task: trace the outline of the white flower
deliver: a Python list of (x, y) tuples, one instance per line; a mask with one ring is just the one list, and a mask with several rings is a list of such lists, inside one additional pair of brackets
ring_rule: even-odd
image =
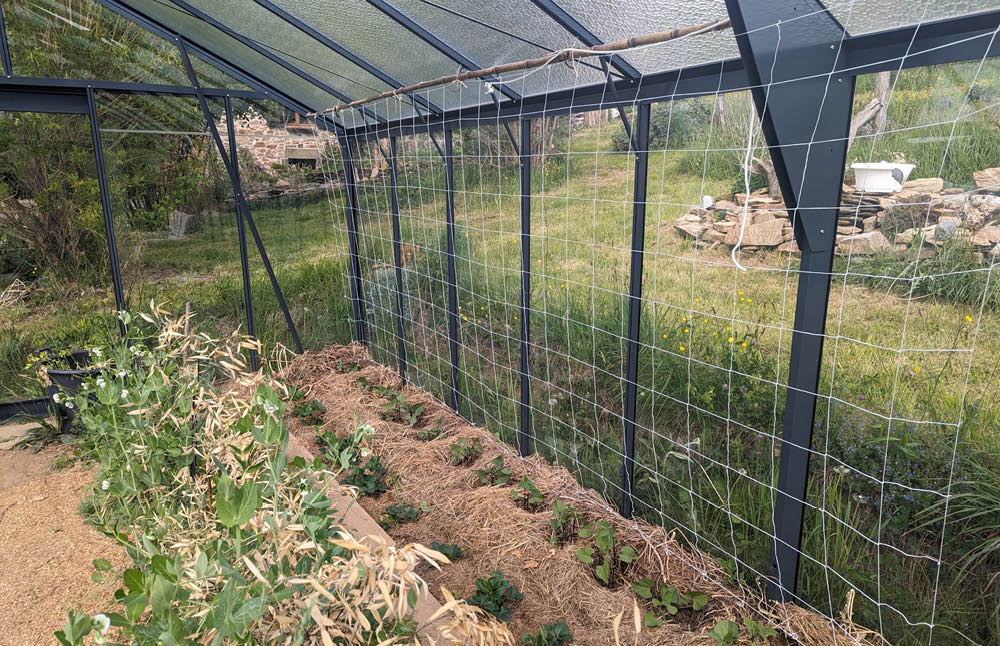
[(89, 390), (89, 383), (84, 382), (82, 386), (83, 390)]
[(549, 398), (548, 402), (550, 406), (554, 406), (558, 403), (557, 399), (553, 398)]
[(67, 400), (65, 404), (66, 407), (70, 409), (74, 409), (74, 405), (72, 401)]
[(126, 377), (127, 374), (125, 370), (120, 370), (116, 373), (119, 378), (123, 378)]
[(846, 466), (837, 466), (832, 469), (834, 473), (842, 475), (848, 474), (851, 470)]
[(301, 477), (299, 481), (299, 484), (301, 488), (305, 489), (309, 487), (309, 482), (305, 477)]
[(278, 409), (278, 407), (270, 402), (264, 402), (263, 406), (265, 413), (269, 415), (273, 415)]
[(121, 392), (121, 398), (123, 399), (127, 399), (129, 395), (129, 391), (127, 389), (123, 389)]
[(62, 399), (62, 394), (60, 393), (55, 393), (53, 396), (53, 401), (57, 404), (61, 403)]
[(371, 453), (370, 449), (366, 448), (362, 448), (360, 452), (361, 457), (363, 458), (368, 457)]
[(96, 383), (98, 387), (102, 388), (106, 387), (106, 381), (102, 378), (97, 378)]
[(93, 617), (93, 624), (100, 634), (103, 635), (107, 633), (111, 625), (111, 619), (101, 612)]
[(103, 480), (101, 484), (101, 487), (102, 491), (106, 491), (110, 488), (110, 484), (109, 480)]
[(359, 432), (360, 432), (364, 435), (374, 435), (375, 431), (374, 427), (366, 423), (358, 427)]
[(132, 346), (130, 349), (133, 355), (137, 355), (141, 354), (141, 350), (136, 346)]
[(94, 347), (91, 351), (95, 356), (99, 358), (102, 357), (102, 352), (100, 348), (99, 348)]

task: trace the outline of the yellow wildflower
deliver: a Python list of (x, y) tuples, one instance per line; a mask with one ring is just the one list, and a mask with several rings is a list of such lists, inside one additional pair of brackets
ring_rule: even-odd
[(685, 346), (682, 345), (678, 347), (680, 352), (684, 352), (685, 350)]
[(965, 318), (966, 322), (973, 322), (973, 318), (969, 315), (965, 315)]
[(913, 369), (915, 373), (916, 372), (920, 372), (921, 370), (921, 366), (917, 365), (915, 365)]
[(730, 344), (734, 342), (734, 337), (730, 336), (728, 339), (728, 341)]

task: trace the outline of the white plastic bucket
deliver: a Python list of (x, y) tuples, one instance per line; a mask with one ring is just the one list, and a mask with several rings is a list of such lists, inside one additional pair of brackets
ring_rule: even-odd
[(856, 190), (868, 193), (891, 193), (901, 190), (909, 175), (915, 167), (915, 164), (893, 163), (882, 161), (875, 163), (855, 163), (850, 166), (855, 171), (855, 182)]

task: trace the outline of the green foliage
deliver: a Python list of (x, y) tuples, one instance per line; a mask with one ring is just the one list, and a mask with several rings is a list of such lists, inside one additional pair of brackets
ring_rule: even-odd
[(297, 403), (293, 409), (293, 415), (300, 418), (305, 424), (317, 426), (322, 424), (324, 420), (325, 406), (317, 400), (310, 400), (312, 401)]
[(356, 461), (351, 465), (349, 474), (340, 481), (344, 484), (358, 488), (360, 495), (365, 496), (378, 496), (387, 490), (386, 478), (388, 471), (386, 467), (381, 464), (379, 456), (372, 456), (363, 465)]
[(422, 509), (403, 503), (388, 506), (385, 510), (380, 519), (380, 524), (383, 528), (388, 529), (399, 525), (417, 520), (422, 514)]
[(524, 598), (523, 594), (507, 580), (503, 573), (495, 570), (490, 577), (477, 579), (475, 583), (476, 593), (467, 600), (469, 604), (477, 606), (491, 614), (499, 620), (509, 624), (513, 607)]
[[(763, 188), (767, 188), (767, 181), (763, 176), (757, 173), (751, 173), (749, 177), (750, 181), (750, 192), (756, 191)], [(742, 173), (740, 173), (738, 177), (734, 180), (730, 190), (731, 194), (746, 193), (746, 185)]]
[(586, 565), (592, 565), (595, 576), (606, 586), (615, 587), (621, 579), (624, 569), (637, 557), (634, 549), (628, 545), (617, 546), (614, 537), (614, 530), (608, 522), (602, 520), (594, 524), (588, 524), (581, 527), (578, 533), (579, 537), (585, 539), (593, 539), (594, 547), (586, 547), (576, 550), (577, 559)]
[(453, 543), (449, 544), (445, 544), (434, 541), (430, 543), (430, 548), (446, 556), (451, 562), (455, 562), (464, 556), (464, 552), (458, 545)]
[(503, 467), (504, 463), (502, 455), (495, 458), (487, 464), (485, 468), (475, 470), (474, 472), (480, 484), (491, 486), (509, 484), (511, 477), (511, 469)]
[(527, 511), (532, 512), (538, 511), (544, 502), (544, 497), (533, 482), (526, 475), (514, 488), (512, 492), (513, 500), (521, 507)]
[(440, 426), (440, 424), (436, 424), (432, 427), (418, 430), (416, 435), (418, 440), (425, 441), (430, 441), (439, 437), (443, 433), (443, 429)]
[(483, 450), (480, 439), (475, 437), (470, 441), (465, 438), (459, 438), (449, 446), (449, 463), (455, 466), (463, 466), (469, 464), (482, 454)]
[(756, 621), (749, 617), (743, 618), (743, 624), (749, 634), (750, 638), (754, 641), (765, 641), (778, 635), (777, 631), (764, 623)]
[(335, 370), (339, 373), (349, 373), (358, 371), (360, 368), (358, 362), (350, 362), (346, 363), (339, 360), (335, 364)]
[(412, 427), (417, 425), (423, 413), (425, 405), (424, 403), (413, 404), (408, 401), (404, 394), (397, 392), (385, 394), (387, 401), (381, 404), (380, 409), (380, 415), (384, 420), (406, 424)]
[(573, 638), (568, 626), (565, 622), (561, 621), (554, 624), (544, 624), (536, 635), (524, 634), (522, 638), (524, 646), (565, 646), (571, 643)]
[[(708, 100), (700, 99), (675, 101), (653, 105), (651, 110), (649, 140), (649, 150), (680, 149), (692, 143), (702, 136), (710, 121), (712, 113), (712, 103)], [(617, 129), (612, 136), (612, 143), (615, 151), (624, 152), (629, 150), (629, 140), (623, 126)]]
[(739, 636), (739, 625), (732, 621), (728, 620), (720, 620), (708, 635), (720, 646), (736, 643)]
[(674, 587), (661, 584), (658, 588), (654, 582), (647, 578), (631, 583), (633, 591), (652, 606), (652, 610), (646, 612), (644, 623), (648, 627), (662, 626), (665, 620), (677, 615), (682, 608), (689, 608), (693, 611), (699, 611), (706, 606), (709, 600), (707, 593), (697, 591), (693, 591), (686, 594), (680, 592)]
[(554, 545), (558, 545), (563, 543), (576, 535), (582, 516), (574, 506), (557, 499), (553, 502), (552, 515), (550, 522), (551, 529), (550, 542)]

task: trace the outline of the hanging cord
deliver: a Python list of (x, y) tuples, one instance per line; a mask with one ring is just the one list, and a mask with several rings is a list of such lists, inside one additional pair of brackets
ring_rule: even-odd
[(757, 124), (753, 108), (748, 113), (748, 123), (746, 145), (743, 166), (743, 174), (745, 193), (738, 238), (736, 243), (731, 250), (731, 258), (735, 267), (743, 272), (748, 270), (741, 264), (738, 257), (744, 238), (746, 226), (749, 215), (750, 193), (750, 163), (756, 146), (754, 136)]

